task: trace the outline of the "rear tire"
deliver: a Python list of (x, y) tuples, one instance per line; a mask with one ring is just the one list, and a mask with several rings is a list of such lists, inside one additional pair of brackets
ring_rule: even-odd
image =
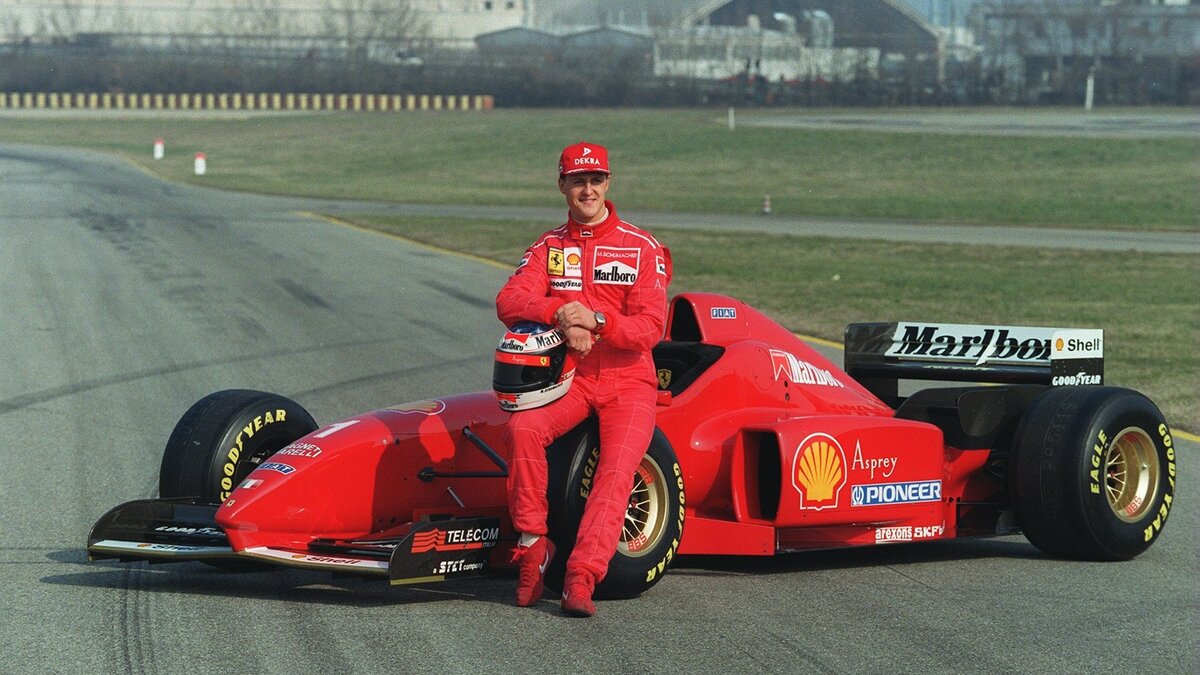
[(165, 447), (160, 472), (159, 495), (164, 498), (195, 497), (207, 503), (220, 504), (248, 474), (268, 457), (297, 439), (317, 429), (317, 424), (304, 408), (287, 398), (271, 393), (248, 390), (226, 390), (210, 394), (193, 405), (178, 421)]
[(1008, 478), (1010, 498), (1028, 540), (1046, 553), (1069, 559), (1103, 561), (1126, 560), (1143, 552), (1160, 534), (1173, 504), (1176, 472), (1175, 453), (1169, 428), (1157, 407), (1142, 394), (1125, 388), (1088, 386), (1052, 388), (1033, 401), (1017, 428)]
[[(660, 430), (655, 429), (651, 442), (633, 477), (630, 500), (621, 536), (605, 577), (595, 590), (595, 597), (612, 599), (636, 597), (656, 584), (673, 562), (683, 530), (685, 496), (681, 469), (670, 444)], [(590, 478), (600, 454), (598, 425), (594, 417), (565, 435), (548, 449), (549, 479), (549, 536), (558, 549), (546, 576), (546, 585), (561, 591), (567, 558), (573, 548), (589, 490)]]

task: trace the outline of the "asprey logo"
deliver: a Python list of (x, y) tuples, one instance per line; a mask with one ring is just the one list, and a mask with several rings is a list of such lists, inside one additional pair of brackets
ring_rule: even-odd
[(791, 474), (794, 488), (800, 493), (800, 508), (818, 510), (837, 507), (841, 488), (846, 484), (845, 463), (845, 453), (838, 441), (828, 434), (816, 433), (805, 438), (798, 446), (794, 456)]
[(599, 246), (594, 250), (593, 267), (593, 282), (597, 284), (620, 285), (633, 285), (636, 281), (640, 264), (640, 250), (636, 248), (623, 248)]
[(469, 528), (465, 529), (450, 530), (434, 529), (416, 533), (413, 537), (411, 552), (416, 553), (431, 551), (447, 551), (480, 549), (494, 546), (499, 539), (499, 528)]

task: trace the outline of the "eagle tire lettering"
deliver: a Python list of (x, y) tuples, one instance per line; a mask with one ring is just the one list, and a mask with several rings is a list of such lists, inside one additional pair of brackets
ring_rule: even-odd
[(1014, 437), (1008, 472), (1009, 496), (1028, 540), (1047, 553), (1063, 558), (1100, 561), (1125, 560), (1140, 554), (1160, 536), (1171, 512), (1175, 496), (1176, 455), (1169, 429), (1158, 407), (1137, 391), (1114, 387), (1080, 386), (1050, 389), (1034, 400), (1025, 412)]
[[(634, 598), (660, 581), (673, 562), (682, 537), (686, 502), (682, 470), (665, 436), (657, 429), (632, 481), (631, 500), (638, 501), (645, 510), (632, 510), (626, 514), (626, 529), (637, 531), (637, 537), (628, 542), (622, 539), (609, 563), (605, 578), (596, 586), (595, 593), (598, 598)], [(567, 560), (575, 544), (579, 522), (590, 493), (600, 453), (598, 425), (594, 417), (566, 434), (547, 450), (548, 471), (549, 537), (556, 544), (557, 552), (546, 574), (546, 585), (554, 589), (561, 589)], [(634, 517), (635, 512), (644, 515), (640, 520)]]

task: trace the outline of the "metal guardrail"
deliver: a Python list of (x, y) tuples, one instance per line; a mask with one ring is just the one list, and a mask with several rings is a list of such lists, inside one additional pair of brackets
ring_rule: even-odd
[(0, 92), (0, 109), (154, 110), (313, 111), (391, 112), (425, 110), (450, 110), (471, 111), (488, 110), (494, 108), (494, 97), (490, 95), (393, 94), (330, 94), (266, 92), (199, 93), (45, 92)]

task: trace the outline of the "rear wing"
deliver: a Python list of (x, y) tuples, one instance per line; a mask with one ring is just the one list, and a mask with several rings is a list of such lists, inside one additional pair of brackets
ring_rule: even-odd
[(848, 325), (845, 332), (844, 369), (848, 374), (892, 407), (898, 403), (898, 381), (902, 379), (1051, 385), (1053, 386), (1103, 384), (1103, 330), (895, 322), (891, 323), (857, 323)]

